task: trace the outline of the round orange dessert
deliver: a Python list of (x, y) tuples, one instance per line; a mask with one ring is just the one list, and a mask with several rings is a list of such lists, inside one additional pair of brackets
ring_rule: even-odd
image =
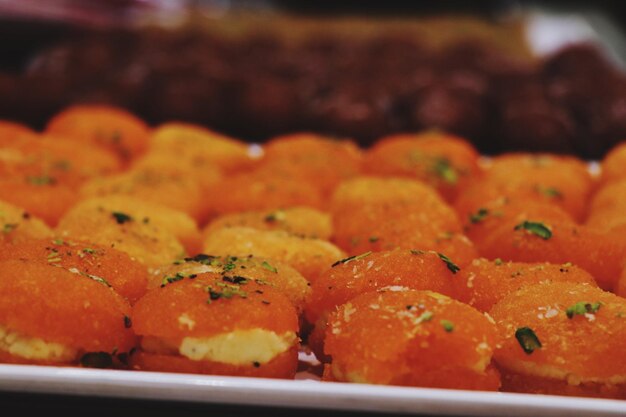
[(492, 261), (483, 258), (474, 260), (461, 271), (458, 278), (452, 281), (454, 288), (454, 298), (469, 304), (481, 311), (489, 311), (494, 304), (508, 294), (524, 286), (544, 282), (563, 281), (577, 283), (585, 283), (596, 286), (594, 278), (586, 271), (570, 263), (559, 264), (541, 263), (506, 262), (499, 259)]
[(48, 123), (46, 132), (72, 139), (85, 143), (89, 143), (106, 148), (118, 155), (122, 161), (127, 161), (136, 157), (147, 149), (149, 144), (149, 128), (143, 121), (125, 110), (113, 107), (97, 105), (77, 105), (65, 109), (53, 117)]
[(335, 380), (347, 382), (494, 391), (501, 385), (498, 373), (491, 365), (492, 354), (498, 341), (497, 329), (484, 315), (469, 306), (437, 293), (426, 291), (405, 290), (372, 292), (360, 295), (340, 307), (330, 316), (326, 336), (325, 352), (332, 357), (330, 373)]
[(124, 362), (126, 354), (135, 346), (129, 303), (105, 284), (88, 276), (77, 275), (62, 268), (21, 260), (0, 261), (0, 362), (48, 365), (81, 365), (91, 367), (110, 367), (119, 359)]
[(76, 274), (90, 278), (112, 288), (132, 303), (139, 299), (145, 293), (147, 288), (148, 274), (146, 268), (139, 263), (134, 261), (125, 253), (110, 247), (99, 245), (84, 241), (76, 241), (69, 239), (47, 239), (29, 240), (12, 246), (10, 251), (0, 251), (0, 260), (21, 259), (62, 268)]
[(626, 398), (626, 360), (623, 354), (623, 347), (626, 342), (626, 300), (613, 294), (601, 290), (591, 285), (565, 282), (551, 282), (527, 286), (506, 296), (489, 312), (496, 321), (503, 340), (501, 346), (495, 353), (494, 357), (502, 373), (503, 389), (507, 391), (562, 395)]
[(209, 273), (205, 273), (173, 282), (149, 292), (133, 308), (134, 331), (141, 337), (141, 348), (130, 357), (133, 369), (142, 370), (276, 378), (294, 378), (297, 366), (297, 353), (299, 345), (297, 313), (286, 297), (259, 281), (235, 278)]

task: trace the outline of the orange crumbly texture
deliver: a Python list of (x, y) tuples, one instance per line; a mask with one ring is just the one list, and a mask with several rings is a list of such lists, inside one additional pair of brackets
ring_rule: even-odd
[(470, 143), (458, 137), (434, 131), (418, 134), (406, 134), (394, 135), (383, 138), (367, 151), (363, 165), (365, 172), (378, 175), (411, 177), (424, 181), (439, 191), (447, 201), (453, 201), (459, 192), (468, 182), (471, 177), (479, 174), (478, 159), (479, 155)]
[(404, 291), (372, 292), (360, 295), (340, 307), (331, 315), (326, 333), (325, 352), (332, 357), (331, 372), (335, 380), (366, 383), (478, 390), (497, 390), (500, 384), (499, 375), (490, 364), (492, 353), (498, 341), (498, 337), (495, 326), (483, 315), (471, 307), (434, 292), (408, 290)]
[(146, 151), (149, 145), (149, 128), (142, 120), (122, 109), (113, 107), (94, 105), (77, 105), (65, 109), (53, 117), (48, 123), (46, 132), (89, 144), (100, 146), (113, 152), (123, 161), (127, 162)]
[(179, 260), (159, 268), (153, 272), (149, 282), (149, 289), (157, 288), (190, 276), (209, 272), (221, 274), (227, 276), (236, 276), (265, 283), (286, 296), (292, 303), (299, 313), (303, 310), (305, 304), (311, 292), (310, 285), (306, 279), (294, 268), (282, 262), (251, 256), (240, 257), (234, 256), (225, 256), (219, 257), (203, 254), (196, 255)]
[(91, 204), (90, 200), (84, 200), (69, 211), (62, 219), (57, 228), (57, 235), (63, 239), (68, 238), (88, 241), (122, 251), (148, 267), (157, 267), (185, 256), (185, 251), (183, 246), (170, 231), (152, 222), (147, 221), (143, 218), (136, 218), (125, 212), (108, 210), (101, 206)]
[(569, 222), (534, 222), (534, 218), (520, 223), (512, 222), (503, 225), (491, 234), (485, 243), (481, 255), (491, 259), (511, 260), (521, 262), (549, 262), (559, 264), (570, 262), (589, 272), (601, 288), (612, 289), (616, 282), (622, 270), (626, 246), (616, 238), (604, 232), (588, 227)]
[(127, 301), (112, 289), (88, 277), (72, 273), (64, 269), (39, 263), (19, 260), (0, 261), (0, 322), (2, 326), (26, 336), (61, 344), (85, 352), (128, 352), (135, 344), (135, 339), (132, 329), (129, 325), (130, 307)]
[(604, 186), (595, 194), (590, 206), (589, 213), (585, 223), (590, 226), (613, 232), (617, 235), (624, 236), (624, 231), (626, 231), (626, 179), (622, 179), (608, 184)]
[(52, 236), (52, 230), (40, 219), (34, 216), (27, 211), (1, 200), (0, 201), (0, 244), (9, 243), (18, 243), (32, 239), (48, 238)]
[(120, 196), (128, 196), (172, 208), (186, 213), (199, 222), (204, 219), (206, 210), (204, 205), (201, 186), (187, 171), (173, 170), (165, 170), (157, 166), (151, 166), (137, 168), (120, 174), (92, 179), (83, 185), (80, 191), (81, 197), (86, 198)]
[(436, 253), (405, 249), (397, 249), (390, 251), (365, 253), (351, 259), (347, 258), (326, 271), (312, 284), (312, 295), (306, 310), (307, 320), (311, 323), (316, 323), (319, 318), (324, 318), (338, 306), (363, 293), (387, 287), (394, 288), (404, 288), (418, 290), (429, 290), (451, 296), (453, 288), (453, 282), (458, 279), (460, 271), (452, 258), (448, 262)]
[(319, 209), (323, 207), (323, 200), (319, 191), (313, 186), (293, 178), (255, 171), (251, 173), (233, 175), (214, 185), (208, 192), (208, 211), (213, 216), (229, 213), (251, 210), (269, 210), (294, 206), (307, 206)]
[(203, 173), (209, 170), (217, 168), (221, 171), (230, 174), (241, 171), (245, 171), (253, 167), (256, 161), (249, 149), (249, 145), (241, 141), (226, 136), (197, 125), (177, 122), (170, 122), (160, 126), (152, 132), (150, 143), (150, 154), (163, 156), (173, 162), (172, 155), (176, 156), (175, 163), (188, 166)]
[(343, 180), (358, 175), (361, 170), (361, 151), (354, 142), (347, 140), (339, 140), (308, 133), (301, 133), (292, 135), (280, 136), (272, 139), (264, 145), (264, 157), (261, 162), (260, 170), (279, 176), (294, 178), (301, 182), (311, 184), (325, 196), (331, 194), (337, 185)]
[(626, 143), (621, 143), (613, 148), (604, 158), (601, 163), (601, 181), (606, 184), (619, 180), (626, 179), (626, 172), (623, 167), (626, 166)]
[(309, 207), (289, 207), (283, 209), (248, 211), (226, 214), (218, 217), (211, 221), (203, 231), (203, 235), (206, 236), (218, 229), (226, 227), (235, 227), (239, 226), (248, 227), (260, 230), (283, 230), (292, 234), (301, 236), (326, 240), (330, 239), (332, 235), (332, 220), (328, 213)]
[(62, 268), (79, 275), (86, 276), (109, 285), (117, 292), (133, 303), (143, 296), (147, 290), (148, 274), (146, 268), (138, 262), (131, 260), (127, 254), (112, 248), (83, 241), (78, 241), (68, 239), (52, 238), (26, 241), (20, 244), (13, 245), (9, 250), (0, 252), (0, 261), (18, 259)]
[(626, 340), (626, 300), (613, 294), (601, 290), (591, 285), (565, 282), (550, 282), (524, 287), (516, 292), (509, 294), (493, 307), (490, 313), (496, 321), (503, 339), (501, 346), (495, 353), (494, 357), (503, 373), (503, 389), (508, 391), (531, 392), (547, 394), (595, 396), (626, 398), (626, 361), (623, 354), (623, 347)]
[(492, 261), (483, 258), (477, 259), (461, 270), (457, 279), (452, 281), (454, 288), (454, 298), (469, 304), (481, 311), (488, 312), (494, 304), (507, 295), (524, 286), (544, 282), (558, 282), (563, 281), (575, 283), (586, 283), (596, 287), (594, 278), (586, 271), (570, 263), (558, 264), (538, 263), (507, 262), (497, 259)]
[(334, 262), (345, 257), (345, 253), (340, 249), (331, 243), (320, 239), (306, 238), (290, 234), (281, 230), (262, 231), (244, 227), (221, 228), (211, 233), (204, 241), (203, 253), (218, 255), (245, 256), (252, 255), (280, 261), (291, 266), (303, 275), (309, 282), (314, 282), (320, 274), (331, 266)]
[[(498, 197), (490, 201), (484, 200), (480, 202), (476, 200), (471, 210), (460, 209), (459, 215), (465, 223), (464, 232), (475, 245), (479, 252), (483, 250), (484, 244), (491, 234), (504, 224), (514, 223), (518, 224), (526, 220), (533, 219), (537, 221), (572, 221), (571, 216), (560, 207), (546, 203)], [(485, 188), (475, 187), (471, 191), (485, 191)], [(457, 202), (464, 199), (464, 193)], [(472, 192), (473, 197), (477, 195)]]
[(593, 178), (582, 161), (571, 157), (542, 154), (506, 154), (495, 157), (483, 177), (475, 182), (481, 186), (495, 189), (501, 197), (519, 198), (528, 201), (544, 202), (559, 206), (567, 212), (576, 220), (580, 221), (585, 217), (587, 201), (591, 194), (594, 184)]

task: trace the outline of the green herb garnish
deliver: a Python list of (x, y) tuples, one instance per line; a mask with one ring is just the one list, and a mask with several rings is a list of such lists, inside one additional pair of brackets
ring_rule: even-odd
[(548, 187), (536, 186), (535, 191), (541, 194), (551, 198), (555, 198), (559, 199), (563, 198), (563, 194), (556, 188), (552, 187)]
[(566, 315), (570, 320), (576, 315), (595, 314), (599, 310), (602, 305), (601, 302), (592, 303), (584, 302), (579, 302), (574, 304), (566, 309)]
[(124, 322), (124, 327), (127, 328), (131, 328), (132, 326), (132, 321), (130, 317), (125, 315), (124, 316), (123, 320)]
[(263, 262), (261, 265), (263, 268), (274, 273), (278, 273), (278, 272), (277, 268), (273, 266), (266, 261), (263, 261)]
[(456, 184), (458, 181), (458, 173), (447, 158), (437, 158), (434, 163), (433, 168), (434, 173), (439, 177), (445, 182), (451, 184)]
[(542, 238), (542, 239), (547, 240), (552, 237), (552, 232), (547, 226), (540, 222), (524, 221), (514, 227), (514, 230), (518, 230), (523, 229)]
[(434, 315), (433, 313), (429, 311), (426, 311), (422, 313), (418, 319), (419, 322), (424, 322), (432, 320), (432, 319)]
[(451, 332), (454, 330), (454, 323), (448, 320), (443, 319), (443, 320), (440, 321), (440, 323), (446, 332), (450, 333)]
[(437, 253), (437, 254), (441, 260), (445, 263), (448, 269), (454, 274), (456, 274), (459, 270), (460, 272), (460, 267), (451, 261), (452, 260), (445, 255), (440, 253)]
[(479, 208), (476, 213), (473, 213), (469, 215), (469, 219), (472, 224), (476, 224), (481, 222), (488, 216), (489, 212), (489, 210), (485, 208)]
[(48, 185), (52, 185), (56, 183), (56, 179), (52, 177), (48, 176), (27, 176), (26, 181), (30, 184), (40, 186)]
[(531, 354), (537, 349), (541, 348), (542, 344), (535, 333), (531, 328), (527, 327), (522, 327), (517, 329), (515, 333), (515, 337), (526, 354)]
[(18, 224), (16, 223), (5, 223), (2, 229), (2, 233), (4, 234), (8, 234), (14, 230), (18, 227)]
[(370, 236), (368, 240), (371, 243), (373, 243), (377, 242), (380, 238), (377, 236)]
[(111, 213), (113, 214), (112, 215), (118, 224), (124, 224), (124, 223), (132, 221), (133, 219), (130, 215), (120, 212), (115, 211)]
[(340, 260), (332, 264), (331, 267), (334, 267), (340, 264), (345, 264), (350, 262), (353, 261), (362, 259), (372, 254), (372, 251), (369, 251), (362, 254), (358, 255), (351, 256)]

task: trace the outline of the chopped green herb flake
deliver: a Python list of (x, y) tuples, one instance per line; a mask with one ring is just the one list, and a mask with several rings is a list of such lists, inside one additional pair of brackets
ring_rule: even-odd
[(27, 176), (26, 181), (30, 184), (40, 186), (48, 185), (52, 185), (56, 183), (56, 179), (52, 177), (48, 176)]
[(81, 251), (84, 253), (88, 254), (92, 254), (92, 255), (96, 253), (96, 250), (91, 248), (85, 248)]
[(124, 327), (127, 328), (131, 328), (132, 326), (132, 321), (130, 317), (125, 315), (124, 316)]
[(454, 274), (456, 274), (459, 270), (460, 272), (460, 267), (451, 261), (447, 256), (440, 253), (437, 253), (437, 254), (441, 260), (445, 263), (448, 269)]
[(118, 224), (123, 224), (127, 222), (133, 221), (132, 217), (127, 214), (121, 212), (117, 212), (115, 211), (111, 213), (113, 214), (112, 215)]
[(178, 272), (173, 276), (167, 276), (162, 279), (161, 287), (167, 286), (165, 285), (182, 280), (186, 277), (183, 273), (179, 272)]
[(4, 234), (8, 234), (14, 230), (18, 227), (18, 224), (14, 223), (5, 223), (2, 229), (2, 233)]
[(440, 321), (440, 323), (446, 332), (450, 333), (451, 332), (454, 330), (454, 323), (448, 320), (443, 319), (443, 320)]
[(501, 266), (503, 263), (502, 259), (498, 258), (497, 257), (494, 261), (494, 264), (497, 266)]
[(374, 243), (378, 241), (379, 239), (379, 237), (375, 236), (370, 236), (368, 240), (369, 240), (370, 243)]
[(599, 310), (602, 305), (601, 302), (592, 303), (586, 302), (579, 302), (574, 304), (566, 309), (566, 316), (571, 319), (576, 315), (595, 314)]
[(551, 198), (561, 199), (563, 196), (562, 192), (557, 189), (558, 188), (551, 187), (547, 187), (537, 186), (536, 188), (535, 186), (535, 191), (541, 194)]
[(340, 264), (345, 264), (350, 262), (353, 261), (362, 259), (372, 254), (372, 253), (373, 252), (369, 251), (362, 254), (358, 255), (351, 256), (338, 261), (331, 265), (331, 267), (334, 267)]
[(545, 240), (549, 240), (552, 236), (552, 232), (547, 226), (539, 222), (525, 221), (515, 226), (514, 230), (519, 230), (523, 229), (531, 233), (536, 235)]
[(425, 254), (425, 251), (412, 249), (410, 251), (411, 254), (416, 255), (421, 255)]
[(429, 311), (426, 311), (422, 313), (418, 319), (421, 322), (431, 321), (434, 315), (433, 313)]
[(531, 328), (527, 327), (522, 327), (517, 329), (515, 333), (515, 337), (526, 354), (531, 354), (537, 349), (541, 348), (542, 344), (535, 333)]
[(263, 268), (269, 271), (274, 273), (278, 273), (278, 272), (277, 268), (273, 266), (266, 261), (264, 261), (261, 265)]
[(472, 224), (476, 224), (481, 222), (488, 216), (489, 212), (489, 210), (485, 208), (479, 208), (477, 212), (469, 215), (469, 219)]
[(449, 184), (457, 184), (459, 177), (458, 173), (447, 158), (437, 158), (434, 163), (433, 168), (434, 173), (439, 177), (445, 182)]

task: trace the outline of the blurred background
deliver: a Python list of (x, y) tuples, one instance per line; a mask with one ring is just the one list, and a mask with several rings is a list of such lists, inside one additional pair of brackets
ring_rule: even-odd
[(623, 32), (626, 16), (616, 1), (573, 2), (547, 1), (345, 1), (127, 0), (0, 0), (0, 119), (16, 120), (41, 129), (53, 114), (73, 103), (104, 103), (124, 107), (154, 125), (171, 120), (197, 123), (249, 141), (261, 142), (279, 134), (303, 130), (356, 139), (364, 146), (387, 134), (438, 128), (469, 138), (485, 154), (516, 150), (546, 151), (577, 154), (586, 158), (599, 158), (617, 142), (626, 138), (626, 39)]

